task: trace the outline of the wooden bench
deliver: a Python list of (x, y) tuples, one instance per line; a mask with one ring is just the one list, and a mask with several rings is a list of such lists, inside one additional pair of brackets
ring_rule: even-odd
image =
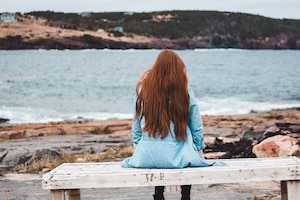
[(248, 182), (267, 181), (281, 181), (281, 198), (284, 200), (300, 200), (300, 159), (296, 157), (289, 157), (287, 158), (254, 158), (228, 159), (220, 160), (226, 163), (226, 166), (218, 166), (194, 168), (191, 167), (182, 169), (152, 169), (122, 168), (119, 162), (85, 163), (65, 163), (59, 166), (48, 173), (43, 175), (42, 182), (43, 189), (49, 189), (51, 192), (51, 200), (63, 200), (67, 196), (69, 200), (80, 200), (80, 189), (87, 188), (103, 188), (157, 186), (172, 186), (202, 184), (211, 184), (234, 183)]

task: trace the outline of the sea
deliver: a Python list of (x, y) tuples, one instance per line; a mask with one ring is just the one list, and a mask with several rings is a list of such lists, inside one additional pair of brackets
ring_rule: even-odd
[[(82, 50), (39, 50), (0, 50), (0, 118), (6, 118), (10, 120), (8, 124), (20, 124), (54, 122), (79, 119), (96, 120), (126, 119), (131, 118), (134, 104), (135, 84), (144, 71), (150, 68), (160, 51), (155, 49), (149, 50), (111, 50), (107, 49), (99, 50), (94, 49)], [(253, 111), (258, 112), (285, 108), (300, 107), (300, 50), (252, 50), (230, 49), (195, 49), (193, 50), (175, 50), (183, 60), (187, 67), (190, 87), (192, 87), (199, 105), (201, 115), (227, 115), (246, 114)]]

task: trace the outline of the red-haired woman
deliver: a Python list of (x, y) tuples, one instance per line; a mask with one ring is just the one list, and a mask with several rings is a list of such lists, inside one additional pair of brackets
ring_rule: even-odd
[[(133, 143), (135, 151), (131, 157), (127, 158), (121, 163), (123, 167), (142, 168), (171, 168), (200, 167), (216, 165), (219, 163), (204, 161), (203, 151), (204, 147), (203, 132), (203, 125), (198, 106), (193, 92), (188, 82), (186, 66), (180, 57), (173, 50), (162, 50), (159, 54), (154, 64), (141, 78), (137, 83), (136, 88), (135, 111), (132, 125)], [(155, 186), (154, 200), (163, 200), (164, 186)], [(181, 186), (182, 200), (189, 200), (191, 185)]]

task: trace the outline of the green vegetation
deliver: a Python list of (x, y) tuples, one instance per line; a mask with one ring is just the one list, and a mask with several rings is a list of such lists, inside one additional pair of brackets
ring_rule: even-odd
[(230, 38), (233, 46), (238, 41), (243, 41), (249, 39), (263, 39), (269, 37), (274, 37), (282, 33), (300, 34), (300, 20), (282, 19), (274, 19), (256, 15), (237, 13), (210, 11), (167, 11), (143, 13), (128, 13), (118, 12), (96, 13), (66, 13), (46, 11), (44, 12), (34, 12), (26, 13), (40, 18), (44, 18), (48, 20), (48, 25), (63, 28), (79, 30), (95, 30), (102, 29), (109, 32), (117, 26), (123, 27), (124, 32), (160, 38), (174, 39), (200, 37), (209, 36), (216, 44), (221, 41), (223, 36)]

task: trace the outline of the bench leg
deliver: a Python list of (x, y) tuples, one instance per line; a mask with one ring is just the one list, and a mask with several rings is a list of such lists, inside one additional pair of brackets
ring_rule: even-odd
[[(51, 200), (67, 200), (65, 199), (72, 200), (80, 200), (80, 190), (78, 189), (69, 189), (69, 190), (51, 190)], [(65, 198), (65, 191), (67, 192), (67, 194), (68, 198)]]
[(281, 181), (281, 199), (284, 200), (297, 200), (300, 196), (300, 181)]
[(51, 193), (51, 200), (65, 200), (64, 190), (52, 190), (50, 191)]
[(68, 198), (68, 200), (80, 200), (80, 190), (78, 189), (73, 189), (71, 190), (67, 190)]

